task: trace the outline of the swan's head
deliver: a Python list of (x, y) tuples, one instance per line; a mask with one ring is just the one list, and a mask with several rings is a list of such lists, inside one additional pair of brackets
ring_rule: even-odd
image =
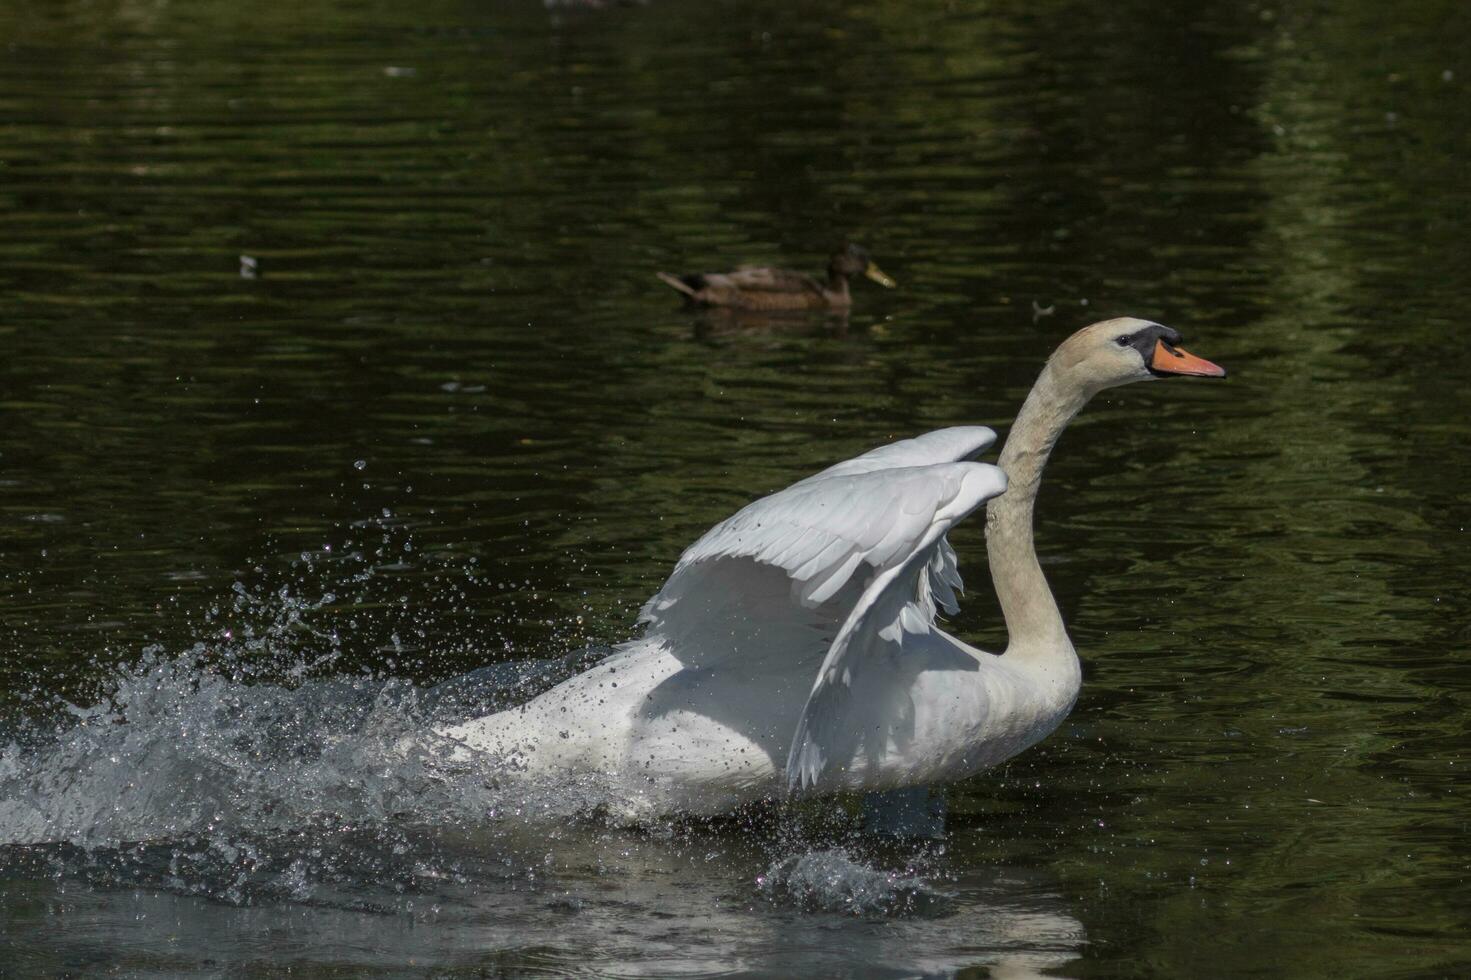
[(1157, 380), (1175, 375), (1207, 377), (1224, 377), (1227, 371), (1216, 364), (1191, 354), (1180, 347), (1182, 337), (1175, 329), (1150, 321), (1127, 317), (1098, 322), (1082, 329), (1065, 341), (1049, 359), (1049, 365), (1066, 381), (1091, 394), (1109, 388), (1138, 381)]
[(896, 282), (882, 272), (863, 247), (856, 244), (848, 244), (845, 248), (831, 256), (828, 273), (851, 277), (862, 275), (888, 288), (896, 287)]

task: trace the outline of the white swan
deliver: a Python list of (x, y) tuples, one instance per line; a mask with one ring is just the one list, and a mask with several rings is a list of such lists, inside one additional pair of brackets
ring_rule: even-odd
[[(1093, 395), (1109, 387), (1171, 375), (1223, 376), (1224, 369), (1180, 350), (1178, 332), (1148, 321), (1125, 318), (1093, 324), (1066, 340), (1047, 362), (1017, 417), (997, 466), (970, 461), (995, 440), (988, 427), (951, 427), (875, 449), (754, 502), (710, 530), (684, 553), (666, 583), (640, 612), (645, 635), (621, 645), (607, 659), (520, 707), (436, 730), (451, 743), (451, 759), (488, 758), (526, 776), (596, 774), (613, 780), (624, 800), (657, 810), (714, 813), (790, 791), (885, 790), (959, 779), (1006, 759), (1042, 739), (1066, 717), (1080, 688), (1080, 665), (1033, 548), (1032, 515), (1042, 469), (1062, 429)], [(935, 626), (937, 606), (953, 612), (960, 581), (946, 531), (988, 499), (987, 540), (990, 567), (1010, 640), (1003, 656), (977, 650)]]

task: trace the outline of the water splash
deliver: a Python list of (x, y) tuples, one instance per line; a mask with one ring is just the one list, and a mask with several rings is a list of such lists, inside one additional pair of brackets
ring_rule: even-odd
[[(45, 722), (34, 716), (0, 739), (0, 851), (11, 869), (30, 876), (78, 879), (103, 888), (141, 888), (236, 906), (312, 905), (366, 912), (397, 912), (454, 902), (489, 885), (513, 893), (536, 889), (551, 865), (586, 847), (623, 849), (610, 825), (638, 822), (637, 800), (610, 776), (578, 775), (534, 783), (509, 778), (488, 759), (447, 767), (427, 731), (525, 701), (609, 652), (596, 646), (562, 657), (493, 664), (428, 688), (400, 678), (335, 672), (342, 655), (330, 608), (340, 595), (359, 596), (377, 585), (367, 569), (313, 589), (310, 577), (289, 587), (234, 587), (228, 603), (206, 616), (206, 637), (178, 654), (151, 646), (131, 665), (114, 669), (94, 704), (64, 704)], [(717, 855), (732, 848), (769, 867), (755, 879), (755, 891), (776, 906), (866, 916), (909, 916), (943, 910), (946, 899), (917, 868), (883, 871), (850, 849), (816, 848), (803, 833), (764, 836), (738, 827), (718, 831)], [(677, 834), (667, 824), (645, 825), (646, 842)]]
[(0, 751), (0, 844), (57, 841), (90, 846), (228, 830), (260, 832), (301, 825), (323, 811), (358, 817), (375, 812), (402, 790), (411, 773), (401, 766), (366, 763), (415, 721), (414, 691), (401, 684), (358, 678), (312, 679), (295, 687), (242, 681), (212, 669), (206, 651), (196, 651), (173, 660), (153, 651), (117, 677), (111, 694), (93, 707), (69, 707), (70, 721), (54, 727), (49, 741), (38, 731), (29, 731)]
[(938, 914), (945, 910), (952, 896), (938, 889), (923, 877), (918, 869), (886, 870), (858, 858), (849, 849), (840, 847), (806, 851), (786, 856), (773, 863), (757, 880), (758, 890), (769, 899), (810, 911), (836, 912), (859, 916), (883, 917), (919, 914)]
[[(402, 679), (330, 673), (341, 651), (336, 633), (313, 626), (311, 614), (337, 601), (334, 590), (303, 599), (286, 588), (253, 591), (237, 583), (227, 615), (214, 611), (210, 618), (229, 622), (177, 656), (152, 646), (133, 664), (116, 670), (96, 704), (62, 704), (50, 721), (25, 720), (0, 745), (0, 844), (66, 843), (88, 849), (195, 835), (225, 840), (311, 826), (315, 821), (436, 823), (528, 808), (525, 798), (510, 804), (487, 792), (487, 772), (448, 782), (431, 771), (433, 746), (404, 751), (406, 739), (432, 726), (507, 707), (572, 674), (597, 648), (575, 656), (488, 667), (428, 689)], [(567, 809), (588, 804), (586, 796), (563, 791)]]

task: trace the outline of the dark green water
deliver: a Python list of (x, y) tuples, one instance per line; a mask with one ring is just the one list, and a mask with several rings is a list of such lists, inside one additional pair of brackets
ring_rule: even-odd
[[(512, 2), (247, 4), (201, 1), (5, 4), (0, 25), (0, 715), (0, 974), (228, 976), (691, 974), (1208, 976), (1446, 976), (1471, 973), (1471, 549), (1471, 341), (1471, 9), (1463, 3), (673, 3), (570, 14)], [(952, 788), (945, 845), (916, 849), (812, 837), (775, 845), (740, 825), (616, 831), (583, 816), (539, 824), (416, 803), (363, 768), (293, 753), (324, 731), (404, 726), (421, 717), (393, 699), (474, 668), (619, 641), (686, 543), (747, 500), (888, 439), (965, 421), (1005, 427), (1050, 348), (1079, 325), (1124, 312), (1163, 321), (1232, 372), (1227, 384), (1155, 384), (1103, 396), (1062, 440), (1039, 501), (1039, 548), (1085, 664), (1085, 691), (1064, 729), (1005, 768)], [(864, 242), (902, 288), (860, 288), (848, 320), (736, 322), (687, 314), (651, 274), (774, 260), (815, 270), (845, 237)], [(972, 591), (954, 630), (994, 648), (1001, 642), (978, 526), (955, 536)], [(20, 813), (39, 814), (71, 844), (28, 848)], [(62, 702), (103, 709), (78, 724)]]

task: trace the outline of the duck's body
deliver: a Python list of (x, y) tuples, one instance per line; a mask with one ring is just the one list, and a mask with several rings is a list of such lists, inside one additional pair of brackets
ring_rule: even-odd
[[(1066, 717), (1079, 691), (1082, 670), (1032, 548), (1032, 509), (1043, 466), (1061, 430), (1097, 389), (1165, 373), (1221, 374), (1221, 369), (1174, 349), (1175, 332), (1143, 321), (1121, 320), (1097, 324), (1075, 335), (1051, 358), (1017, 419), (998, 467), (969, 461), (995, 439), (987, 427), (946, 428), (865, 453), (747, 506), (693, 544), (640, 616), (647, 631), (599, 664), (518, 708), (440, 729), (459, 758), (492, 759), (529, 778), (593, 772), (614, 780), (624, 801), (637, 809), (710, 813), (795, 791), (885, 790), (958, 780), (1000, 762), (1044, 738)], [(959, 578), (945, 533), (957, 522), (988, 500), (988, 557), (1010, 638), (1003, 656), (978, 650), (934, 625), (937, 606), (953, 611)]]
[(803, 273), (771, 267), (743, 267), (726, 273), (706, 273), (677, 276), (662, 272), (656, 274), (661, 280), (683, 294), (687, 300), (698, 305), (770, 312), (824, 310), (847, 310), (852, 303), (849, 281), (852, 276), (863, 275), (887, 287), (895, 285), (872, 261), (860, 246), (850, 245), (832, 256), (825, 281)]

